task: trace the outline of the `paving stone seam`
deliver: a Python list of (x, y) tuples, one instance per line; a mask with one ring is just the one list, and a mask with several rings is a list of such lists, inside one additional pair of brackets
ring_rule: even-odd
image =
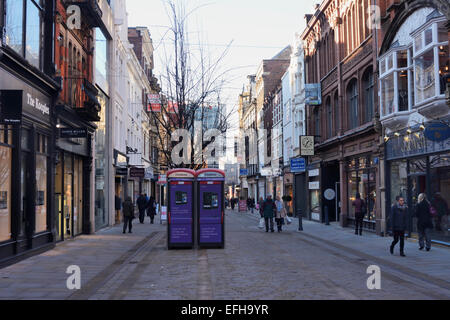
[(72, 300), (88, 300), (92, 296), (102, 287), (121, 269), (138, 253), (139, 253), (145, 243), (146, 243), (156, 236), (160, 232), (152, 232), (117, 259), (99, 273), (79, 290), (70, 295), (65, 299)]
[[(153, 262), (148, 258), (155, 252), (155, 246), (160, 244), (165, 240), (165, 236), (162, 232), (158, 232), (158, 236), (156, 236), (149, 241), (147, 243), (142, 251), (147, 253), (137, 262), (136, 266), (132, 272), (127, 276), (113, 293), (109, 295), (108, 300), (122, 300), (125, 298), (129, 291), (139, 279), (145, 269)], [(135, 258), (134, 260), (139, 260)]]

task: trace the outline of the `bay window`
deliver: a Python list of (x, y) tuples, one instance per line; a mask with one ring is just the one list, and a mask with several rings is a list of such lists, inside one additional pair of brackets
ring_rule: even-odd
[(449, 57), (448, 38), (445, 25), (446, 21), (445, 17), (436, 19), (432, 19), (423, 27), (411, 34), (414, 39), (414, 49), (413, 53), (414, 71), (415, 106), (421, 105), (434, 98), (441, 97), (445, 94), (446, 81), (449, 76)]
[(42, 44), (43, 4), (43, 0), (6, 0), (5, 3), (6, 10), (5, 31), (6, 44), (24, 58), (31, 64), (37, 68), (41, 68), (42, 48)]
[(403, 112), (411, 110), (412, 106), (412, 93), (410, 89), (412, 84), (413, 74), (412, 58), (411, 53), (412, 51), (405, 47), (397, 47), (380, 58), (380, 69), (381, 111), (381, 116), (385, 117), (398, 112)]

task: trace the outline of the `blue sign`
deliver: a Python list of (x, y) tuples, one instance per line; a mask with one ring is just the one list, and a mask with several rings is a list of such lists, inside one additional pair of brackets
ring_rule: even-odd
[(294, 158), (296, 159), (291, 159), (291, 172), (295, 173), (298, 172), (305, 172), (306, 170), (306, 165), (305, 158)]
[(429, 140), (437, 142), (441, 142), (447, 140), (450, 136), (450, 128), (448, 125), (438, 122), (440, 123), (432, 123), (428, 125), (427, 126), (424, 133), (425, 137)]
[(240, 169), (240, 176), (247, 176), (248, 174), (248, 169)]

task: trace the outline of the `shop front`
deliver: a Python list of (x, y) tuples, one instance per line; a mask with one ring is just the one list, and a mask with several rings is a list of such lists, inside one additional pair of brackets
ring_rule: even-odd
[(359, 193), (362, 199), (367, 204), (367, 210), (363, 222), (363, 229), (376, 231), (376, 225), (377, 217), (376, 212), (377, 194), (377, 166), (379, 162), (379, 159), (370, 154), (365, 154), (349, 158), (346, 159), (347, 191), (347, 198), (346, 196), (348, 212), (347, 218), (350, 225), (355, 225), (355, 207), (353, 206), (353, 202), (356, 198), (356, 194)]
[(308, 191), (307, 190), (308, 196), (308, 213), (307, 218), (314, 221), (321, 222), (322, 220), (321, 200), (320, 193), (320, 165), (319, 163), (313, 164), (309, 166), (307, 171), (308, 175), (308, 183), (307, 187)]
[(0, 208), (0, 262), (32, 252), (36, 252), (50, 248), (54, 245), (53, 222), (53, 179), (54, 163), (52, 159), (52, 151), (54, 147), (51, 114), (53, 110), (52, 96), (56, 95), (56, 89), (39, 83), (31, 78), (27, 80), (8, 68), (4, 68), (0, 56)]
[[(386, 170), (387, 191), (386, 212), (390, 212), (390, 208), (395, 202), (397, 197), (403, 197), (408, 206), (409, 220), (409, 232), (413, 235), (417, 235), (417, 222), (414, 216), (414, 210), (420, 193), (424, 193), (434, 209), (432, 213), (433, 227), (431, 234), (433, 241), (450, 243), (449, 205), (450, 201), (450, 139), (439, 141), (429, 140), (426, 136), (427, 129), (421, 130), (416, 128), (411, 134), (403, 132), (397, 137), (389, 140), (386, 144), (386, 157), (387, 161)], [(423, 127), (427, 128), (430, 124), (426, 123)], [(387, 227), (389, 229), (389, 220)]]
[(55, 218), (56, 240), (61, 241), (75, 237), (81, 234), (88, 234), (92, 231), (91, 227), (90, 206), (92, 154), (92, 139), (95, 129), (90, 123), (80, 118), (73, 108), (63, 105), (57, 105), (55, 109), (55, 113), (58, 125), (56, 140), (55, 199)]

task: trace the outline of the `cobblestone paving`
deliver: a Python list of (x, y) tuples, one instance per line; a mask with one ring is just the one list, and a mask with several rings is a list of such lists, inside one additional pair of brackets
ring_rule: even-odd
[[(166, 250), (166, 225), (135, 224), (132, 234), (121, 234), (121, 226), (100, 231), (96, 235), (82, 236), (74, 240), (58, 244), (56, 248), (43, 254), (35, 256), (0, 270), (0, 299), (155, 299), (289, 299), (450, 299), (450, 248), (434, 247), (430, 252), (419, 251), (415, 242), (409, 239), (406, 244), (406, 258), (389, 254), (388, 247), (392, 240), (371, 234), (356, 237), (350, 229), (341, 228), (336, 225), (327, 226), (304, 220), (304, 232), (297, 232), (297, 220), (281, 233), (267, 233), (257, 228), (258, 218), (256, 214), (227, 211), (226, 217), (226, 249)], [(73, 291), (66, 289), (66, 268), (70, 265), (78, 265), (81, 269), (82, 289)], [(381, 290), (368, 290), (366, 284), (369, 275), (365, 272), (370, 265), (378, 265), (381, 269)]]

